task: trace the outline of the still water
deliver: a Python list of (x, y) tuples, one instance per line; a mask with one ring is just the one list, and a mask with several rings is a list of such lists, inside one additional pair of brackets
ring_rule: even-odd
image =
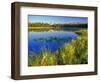
[(31, 31), (32, 32), (28, 32), (28, 54), (31, 55), (34, 53), (38, 54), (39, 53), (44, 50), (48, 50), (52, 52), (54, 52), (61, 47), (66, 43), (66, 44), (70, 42), (72, 39), (76, 39), (78, 35), (77, 34), (73, 32), (61, 31), (54, 31), (50, 32), (52, 31), (37, 32)]

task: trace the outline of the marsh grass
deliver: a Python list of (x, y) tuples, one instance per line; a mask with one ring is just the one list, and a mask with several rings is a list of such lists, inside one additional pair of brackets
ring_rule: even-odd
[(55, 65), (59, 65), (74, 64), (87, 64), (88, 62), (88, 50), (87, 52), (88, 44), (88, 40), (87, 36), (88, 38), (87, 30), (81, 30), (79, 31), (79, 35), (74, 41), (73, 39), (70, 43), (66, 44), (59, 49), (55, 52), (53, 53), (49, 51), (51, 50), (42, 50), (42, 52), (40, 54), (36, 55), (32, 54), (34, 55), (28, 57), (28, 65), (31, 66), (42, 66)]
[(39, 54), (35, 56), (29, 56), (29, 60), (28, 58), (29, 62), (29, 66), (44, 66), (53, 65), (57, 65), (57, 58), (55, 54), (50, 52), (49, 50), (41, 50), (43, 51)]

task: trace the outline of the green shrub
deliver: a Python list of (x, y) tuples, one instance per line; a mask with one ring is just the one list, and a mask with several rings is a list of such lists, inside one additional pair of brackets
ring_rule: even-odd
[(85, 30), (81, 30), (80, 33), (80, 35), (77, 39), (73, 40), (68, 44), (66, 44), (61, 48), (60, 49), (58, 52), (58, 56), (59, 60), (61, 63), (62, 64), (83, 64), (87, 63), (88, 55), (87, 49), (88, 45), (87, 36), (87, 31)]

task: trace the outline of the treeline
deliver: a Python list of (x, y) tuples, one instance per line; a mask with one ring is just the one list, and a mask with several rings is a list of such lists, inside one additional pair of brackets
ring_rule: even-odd
[(80, 27), (87, 28), (87, 23), (81, 24), (80, 23), (74, 24), (52, 24), (46, 23), (42, 23), (36, 22), (38, 23), (28, 23), (28, 27)]

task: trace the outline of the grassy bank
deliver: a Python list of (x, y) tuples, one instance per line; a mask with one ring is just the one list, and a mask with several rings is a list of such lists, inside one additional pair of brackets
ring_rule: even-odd
[(73, 40), (68, 44), (66, 44), (60, 48), (60, 49), (53, 53), (48, 50), (43, 50), (40, 54), (36, 55), (34, 54), (28, 57), (28, 65), (31, 66), (42, 66), (55, 65), (59, 65), (74, 64), (87, 64), (88, 62), (88, 53), (87, 49), (88, 45), (87, 30), (80, 30), (79, 35), (77, 38), (78, 39)]

